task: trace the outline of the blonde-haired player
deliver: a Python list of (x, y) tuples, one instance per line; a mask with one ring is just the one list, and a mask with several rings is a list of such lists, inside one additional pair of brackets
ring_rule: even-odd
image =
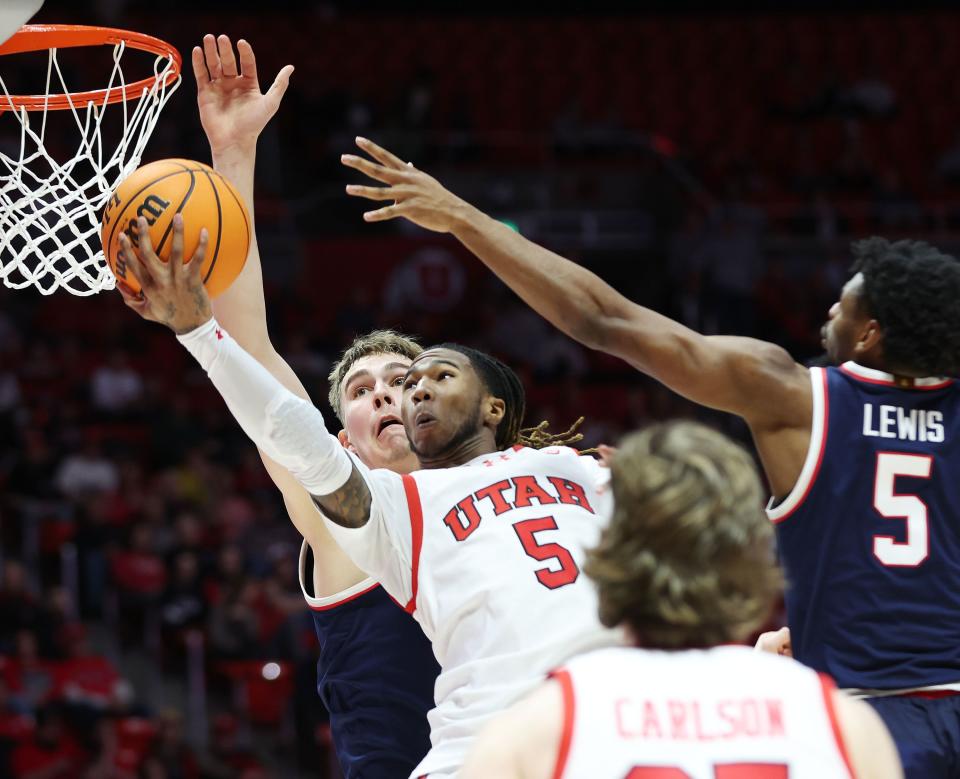
[[(291, 521), (303, 537), (300, 568), (301, 585), (322, 649), (318, 667), (318, 691), (329, 711), (332, 735), (341, 767), (347, 778), (388, 779), (409, 774), (430, 748), (427, 713), (434, 705), (433, 687), (439, 670), (429, 642), (416, 622), (391, 600), (379, 584), (353, 564), (330, 536), (309, 494), (288, 471), (261, 453), (265, 465), (282, 496)], [(282, 69), (267, 92), (261, 94), (253, 48), (242, 39), (235, 48), (227, 36), (206, 35), (192, 57), (200, 117), (211, 148), (214, 167), (236, 186), (253, 216), (254, 173), (257, 139), (279, 106), (293, 70), (289, 65)], [(330, 374), (330, 403), (343, 425), (339, 441), (368, 465), (406, 473), (419, 467), (399, 421), (400, 385), (410, 363), (423, 349), (411, 338), (389, 331), (378, 331), (358, 337), (340, 357)], [(235, 283), (212, 303), (218, 319), (241, 345), (280, 382), (300, 398), (309, 399), (305, 388), (274, 346), (268, 332), (260, 258), (254, 234), (246, 263)]]
[(896, 749), (879, 716), (867, 705), (838, 693), (829, 679), (789, 659), (731, 644), (743, 640), (766, 616), (781, 587), (781, 576), (772, 556), (772, 530), (762, 510), (763, 491), (750, 455), (721, 434), (690, 422), (658, 425), (628, 438), (612, 461), (613, 518), (583, 569), (598, 586), (601, 619), (606, 626), (626, 625), (637, 647), (602, 649), (571, 660), (532, 694), (489, 723), (476, 742), (461, 776), (465, 779), (802, 779), (855, 776), (894, 779), (902, 776)]

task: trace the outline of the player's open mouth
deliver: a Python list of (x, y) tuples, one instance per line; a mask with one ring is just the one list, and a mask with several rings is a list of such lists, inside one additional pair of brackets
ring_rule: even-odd
[(396, 417), (383, 417), (378, 424), (377, 433), (378, 437), (386, 430), (392, 427), (398, 426), (402, 427), (402, 423), (400, 419)]

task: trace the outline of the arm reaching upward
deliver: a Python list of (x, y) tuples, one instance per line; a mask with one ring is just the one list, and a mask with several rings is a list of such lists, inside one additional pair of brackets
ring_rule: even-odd
[(365, 221), (375, 222), (403, 217), (427, 229), (451, 233), (535, 310), (562, 331), (587, 346), (621, 358), (695, 403), (742, 416), (751, 429), (773, 492), (778, 498), (787, 495), (798, 481), (809, 445), (813, 410), (813, 391), (809, 372), (778, 345), (749, 338), (725, 336), (705, 336), (650, 309), (630, 301), (590, 271), (538, 245), (444, 189), (436, 180), (366, 139), (357, 138), (358, 146), (377, 162), (352, 155), (343, 155), (342, 162), (387, 186), (348, 185), (346, 193), (376, 201), (389, 200), (395, 203), (364, 214)]
[(753, 426), (801, 426), (809, 423), (810, 403), (785, 403), (783, 393), (809, 394), (808, 372), (777, 345), (748, 338), (702, 335), (652, 310), (633, 303), (588, 270), (536, 244), (447, 191), (436, 180), (368, 140), (358, 139), (358, 145), (375, 159), (376, 163), (350, 154), (343, 157), (343, 163), (388, 186), (348, 186), (347, 193), (373, 200), (392, 200), (396, 203), (365, 214), (368, 222), (404, 217), (427, 229), (451, 233), (509, 285), (522, 299), (558, 328), (586, 346), (617, 355), (696, 403), (743, 416)]
[[(192, 65), (196, 81), (199, 116), (210, 145), (214, 168), (236, 185), (254, 224), (254, 173), (258, 138), (279, 107), (293, 71), (291, 64), (282, 68), (267, 91), (262, 94), (258, 78), (256, 58), (250, 44), (241, 38), (236, 45), (236, 53), (229, 37), (208, 35), (192, 52)], [(245, 266), (229, 289), (212, 302), (213, 313), (238, 344), (296, 396), (309, 401), (308, 393), (294, 372), (274, 347), (268, 333), (260, 255), (254, 230)], [(345, 590), (366, 578), (366, 574), (353, 564), (332, 538), (318, 515), (312, 498), (289, 471), (277, 464), (260, 449), (260, 454), (266, 469), (281, 493), (290, 519), (310, 546), (314, 556), (314, 591), (320, 597)]]

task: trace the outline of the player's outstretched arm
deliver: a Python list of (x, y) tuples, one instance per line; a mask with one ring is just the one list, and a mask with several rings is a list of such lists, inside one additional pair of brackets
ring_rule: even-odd
[(458, 776), (462, 779), (549, 779), (554, 775), (562, 739), (564, 723), (564, 704), (560, 684), (550, 679), (532, 693), (492, 719), (482, 730), (474, 743)]
[[(228, 36), (207, 34), (192, 52), (193, 71), (196, 80), (199, 116), (210, 146), (214, 168), (233, 183), (242, 197), (254, 224), (254, 171), (258, 138), (277, 110), (288, 86), (293, 66), (287, 65), (279, 72), (266, 93), (261, 92), (254, 53), (249, 43), (242, 39), (237, 42), (236, 53)], [(231, 286), (213, 304), (215, 315), (244, 349), (262, 362), (272, 362), (277, 355), (268, 335), (261, 265), (255, 230), (252, 230), (249, 254), (243, 269)], [(279, 377), (293, 392), (307, 396), (286, 363), (282, 366), (266, 365), (271, 372), (289, 374)]]
[[(192, 64), (196, 82), (199, 116), (210, 145), (214, 168), (234, 184), (244, 201), (254, 226), (254, 178), (257, 142), (264, 128), (275, 114), (288, 86), (293, 67), (288, 65), (281, 69), (266, 93), (261, 92), (254, 52), (250, 44), (241, 38), (234, 48), (229, 36), (208, 34), (192, 52)], [(274, 347), (268, 333), (261, 263), (255, 229), (251, 229), (249, 253), (242, 271), (230, 287), (212, 302), (214, 315), (239, 344), (289, 390), (306, 401), (311, 399), (295, 373)], [(272, 460), (261, 449), (260, 454), (266, 469), (283, 496), (286, 509), (293, 524), (310, 545), (314, 554), (317, 595), (325, 595), (341, 591), (363, 580), (366, 575), (349, 560), (330, 535), (317, 512), (311, 496), (290, 473)]]
[(880, 717), (872, 707), (863, 701), (853, 699), (835, 690), (832, 694), (843, 739), (853, 771), (854, 776), (875, 779), (903, 779), (903, 772), (895, 743)]
[(310, 403), (294, 395), (217, 325), (200, 272), (208, 240), (207, 230), (202, 230), (199, 248), (187, 264), (183, 262), (183, 220), (179, 214), (174, 217), (170, 262), (161, 261), (152, 247), (146, 219), (138, 219), (139, 251), (134, 251), (128, 235), (121, 235), (121, 252), (142, 283), (142, 297), (138, 299), (122, 291), (126, 304), (146, 319), (167, 325), (200, 363), (245, 432), (264, 453), (295, 476), (333, 523), (350, 528), (363, 527), (370, 519), (372, 496), (367, 482), (336, 438), (327, 432), (321, 413)]
[(364, 215), (368, 222), (404, 217), (429, 230), (452, 233), (520, 296), (551, 323), (584, 345), (618, 356), (696, 403), (744, 416), (754, 428), (800, 427), (810, 423), (810, 386), (807, 371), (778, 346), (749, 338), (702, 335), (656, 312), (633, 303), (588, 270), (536, 244), (447, 191), (436, 180), (368, 140), (357, 139), (358, 146), (376, 161), (344, 154), (343, 163), (386, 185), (382, 187), (348, 185), (348, 195), (395, 202)]

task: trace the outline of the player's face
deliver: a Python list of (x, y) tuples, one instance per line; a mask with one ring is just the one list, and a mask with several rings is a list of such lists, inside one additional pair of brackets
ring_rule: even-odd
[(482, 403), (484, 396), (483, 387), (469, 359), (457, 351), (446, 349), (428, 349), (414, 360), (406, 376), (403, 394), (403, 421), (413, 451), (422, 458), (433, 458), (453, 450), (460, 444), (477, 434), (483, 425)]
[(409, 358), (394, 354), (377, 354), (361, 358), (352, 365), (341, 386), (341, 399), (344, 427), (339, 437), (345, 446), (355, 452), (365, 464), (372, 468), (386, 468), (402, 473), (412, 472), (420, 466), (411, 451), (401, 419), (401, 405), (403, 380), (410, 365)]
[(830, 307), (827, 321), (822, 328), (822, 343), (832, 364), (838, 364), (854, 358), (857, 343), (864, 324), (869, 320), (864, 310), (862, 299), (863, 276), (859, 272), (845, 284), (839, 300)]

